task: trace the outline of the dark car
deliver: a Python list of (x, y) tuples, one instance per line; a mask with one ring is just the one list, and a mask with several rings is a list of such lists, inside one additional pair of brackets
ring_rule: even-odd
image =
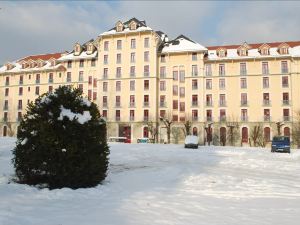
[(290, 138), (286, 136), (274, 136), (272, 142), (271, 152), (285, 152), (290, 153)]

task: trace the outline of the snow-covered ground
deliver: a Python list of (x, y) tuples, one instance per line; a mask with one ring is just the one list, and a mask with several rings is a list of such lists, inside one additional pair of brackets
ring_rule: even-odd
[(51, 190), (46, 189), (40, 190), (33, 187), (8, 182), (13, 172), (11, 161), (11, 150), (14, 146), (15, 139), (0, 139), (0, 225), (124, 225), (251, 225), (298, 225), (300, 220), (300, 151), (294, 151), (290, 154), (270, 153), (268, 149), (217, 147), (201, 147), (197, 150), (188, 150), (179, 145), (129, 144), (111, 144), (110, 167), (109, 174), (105, 183), (94, 188), (73, 190), (69, 189)]

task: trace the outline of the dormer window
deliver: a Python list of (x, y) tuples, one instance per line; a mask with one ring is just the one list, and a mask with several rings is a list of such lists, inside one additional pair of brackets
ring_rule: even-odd
[(238, 52), (240, 56), (247, 56), (248, 54), (248, 53), (247, 49), (243, 48), (241, 48), (241, 50), (240, 48)]
[(260, 49), (258, 49), (261, 55), (270, 55), (270, 46), (267, 44), (263, 44), (263, 45), (258, 48)]
[(116, 31), (118, 32), (122, 32), (124, 27), (123, 23), (120, 21), (116, 24)]
[(74, 55), (79, 55), (81, 51), (81, 47), (80, 44), (76, 43), (78, 44), (75, 44), (74, 49)]
[(288, 54), (288, 47), (283, 47), (279, 49), (279, 53), (283, 55), (286, 54)]
[(225, 57), (226, 55), (226, 49), (221, 49), (217, 51), (217, 55), (220, 57)]
[(130, 30), (136, 30), (137, 29), (137, 25), (136, 22), (132, 21), (129, 26)]

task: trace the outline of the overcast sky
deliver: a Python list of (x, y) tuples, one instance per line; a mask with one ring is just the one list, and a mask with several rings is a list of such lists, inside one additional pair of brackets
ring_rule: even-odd
[(245, 2), (213, 1), (209, 2), (201, 1), (127, 1), (120, 2), (90, 1), (85, 2), (75, 1), (70, 2), (66, 1), (16, 2), (0, 2), (0, 65), (27, 55), (34, 54), (58, 52), (72, 49), (73, 44), (77, 41), (81, 43), (96, 37), (101, 33), (111, 28), (119, 19), (123, 21), (135, 17), (141, 20), (146, 20), (148, 26), (155, 30), (163, 30), (169, 37), (174, 38), (181, 33), (204, 45), (237, 44), (247, 41), (248, 43), (259, 42), (300, 40), (300, 31), (299, 27), (300, 15), (300, 2), (295, 1), (273, 2)]

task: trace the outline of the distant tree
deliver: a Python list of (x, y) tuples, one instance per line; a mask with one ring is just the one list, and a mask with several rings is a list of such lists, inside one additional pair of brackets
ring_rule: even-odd
[(206, 141), (208, 144), (209, 146), (213, 140), (213, 134), (212, 127), (212, 123), (207, 123), (204, 128), (206, 132)]
[(179, 127), (175, 127), (173, 126), (171, 130), (172, 135), (174, 139), (174, 143), (177, 144), (179, 143), (179, 140), (181, 136), (182, 129)]
[(260, 146), (261, 147), (265, 147), (265, 140), (263, 130), (263, 125), (259, 123), (260, 124), (257, 124), (253, 126), (252, 127), (250, 133), (250, 140), (251, 142), (249, 143), (253, 142), (254, 147)]
[(167, 140), (168, 144), (170, 144), (171, 134), (171, 127), (173, 123), (173, 121), (171, 117), (170, 112), (167, 116), (161, 117), (160, 116), (160, 120), (164, 125), (167, 131)]
[(229, 143), (231, 146), (235, 146), (236, 142), (240, 139), (239, 124), (238, 120), (233, 115), (230, 119), (229, 117), (228, 120), (226, 122), (226, 127), (228, 128), (228, 132), (227, 139)]
[(295, 119), (293, 123), (292, 130), (292, 139), (294, 144), (297, 145), (297, 148), (300, 148), (300, 112), (299, 110), (296, 114)]
[(281, 136), (281, 128), (284, 124), (285, 123), (278, 121), (280, 122), (276, 122), (277, 130), (277, 135), (280, 136)]
[(13, 162), (19, 182), (31, 185), (46, 184), (50, 189), (67, 187), (72, 188), (77, 188), (92, 187), (98, 184), (105, 179), (108, 165), (108, 161), (109, 149), (106, 140), (106, 123), (101, 117), (97, 106), (82, 97), (82, 91), (79, 89), (73, 89), (67, 86), (63, 86), (56, 89), (54, 93), (48, 93), (41, 96), (35, 100), (35, 103), (30, 103), (26, 113), (21, 121), (18, 131), (17, 138), (17, 144), (13, 152), (14, 157)]
[(184, 136), (191, 135), (192, 122), (188, 119), (183, 123), (184, 127), (182, 127), (182, 130), (184, 134)]
[(150, 138), (154, 141), (152, 142), (155, 143), (157, 139), (158, 135), (158, 131), (157, 126), (158, 126), (157, 122), (155, 122), (151, 120), (149, 121), (145, 121), (144, 124), (145, 125), (148, 127), (148, 130), (150, 134)]

